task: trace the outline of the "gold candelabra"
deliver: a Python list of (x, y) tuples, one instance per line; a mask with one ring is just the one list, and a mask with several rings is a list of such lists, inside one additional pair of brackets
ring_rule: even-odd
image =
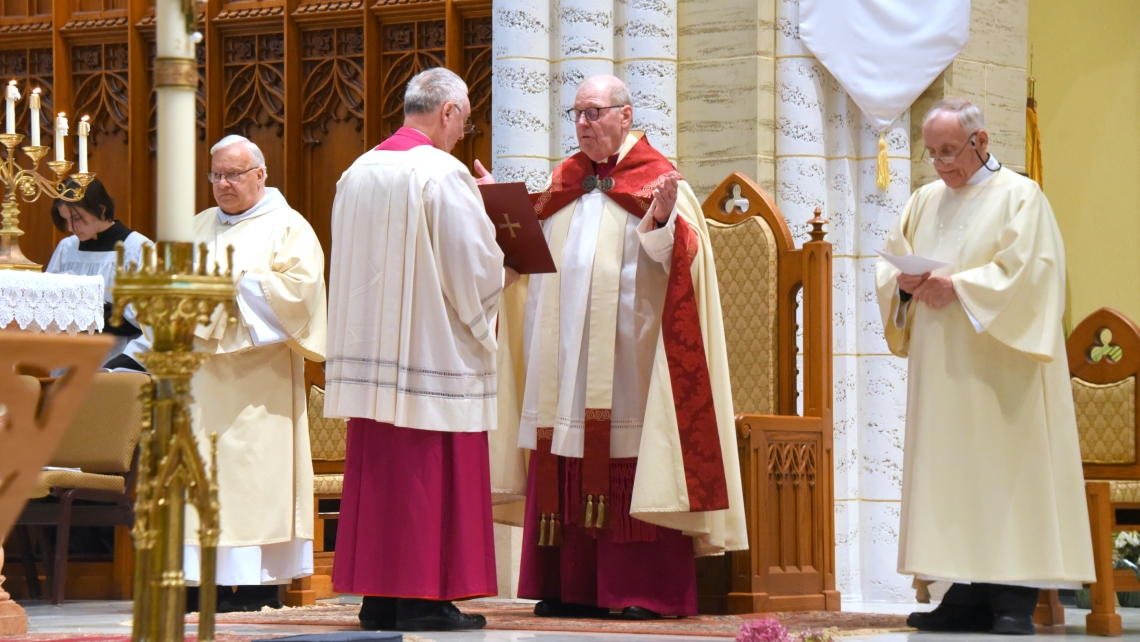
[(199, 517), (199, 542), (201, 549), (198, 641), (211, 642), (214, 638), (216, 548), (220, 532), (216, 456), (216, 435), (211, 437), (209, 472), (191, 428), (191, 377), (210, 354), (192, 351), (196, 326), (209, 320), (220, 305), (232, 319), (236, 311), (232, 263), (233, 247), (229, 247), (225, 273), (216, 263), (211, 274), (208, 268), (206, 244), (198, 245), (197, 262), (192, 242), (158, 242), (156, 252), (146, 245), (143, 250), (141, 266), (124, 266), (123, 244), (118, 243), (112, 324), (120, 324), (125, 306), (132, 303), (138, 320), (152, 338), (152, 350), (137, 357), (154, 378), (154, 385), (142, 393), (145, 407), (133, 535), (136, 551), (132, 642), (183, 642), (186, 584), (183, 570), (184, 516), (187, 505), (195, 507)]
[(19, 237), (25, 233), (18, 228), (19, 207), (17, 197), (27, 203), (34, 202), (44, 194), (70, 202), (76, 202), (83, 198), (86, 186), (96, 177), (94, 173), (76, 173), (71, 177), (80, 187), (68, 187), (64, 181), (74, 164), (69, 161), (50, 161), (46, 163), (57, 178), (54, 182), (38, 172), (40, 162), (51, 149), (46, 146), (25, 146), (20, 148), (32, 162), (32, 169), (21, 168), (16, 159), (16, 149), (24, 139), (22, 134), (0, 134), (0, 142), (6, 151), (5, 158), (0, 163), (0, 179), (5, 191), (0, 229), (0, 269), (42, 270), (42, 266), (26, 259), (19, 246)]

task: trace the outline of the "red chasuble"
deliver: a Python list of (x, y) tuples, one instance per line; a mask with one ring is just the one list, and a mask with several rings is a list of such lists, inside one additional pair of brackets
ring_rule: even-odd
[[(691, 511), (708, 511), (728, 509), (728, 495), (710, 378), (691, 270), (700, 243), (696, 231), (681, 217), (676, 218), (674, 245), (661, 326), (677, 417)], [(653, 191), (671, 177), (682, 178), (671, 163), (642, 137), (618, 163), (595, 164), (582, 151), (563, 162), (553, 171), (550, 188), (531, 197), (539, 220), (544, 220), (595, 189), (599, 189), (629, 213), (642, 219), (652, 203)], [(610, 493), (609, 429), (610, 419), (609, 409), (586, 409), (581, 496), (594, 497)], [(540, 427), (537, 455), (538, 511), (548, 521), (546, 537), (540, 537), (540, 545), (558, 545), (559, 492), (557, 458), (550, 453), (552, 429)], [(628, 517), (614, 511), (628, 511), (628, 504), (623, 507), (611, 505), (604, 509), (589, 500), (585, 508), (586, 526), (605, 527), (610, 519)]]

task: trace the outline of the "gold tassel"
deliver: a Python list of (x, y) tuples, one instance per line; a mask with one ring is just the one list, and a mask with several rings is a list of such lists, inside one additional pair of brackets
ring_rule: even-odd
[(587, 503), (585, 515), (585, 528), (591, 528), (593, 523), (594, 515), (593, 495), (587, 495)]
[(546, 514), (540, 514), (540, 531), (538, 543), (538, 547), (543, 547), (548, 545), (547, 538), (548, 527)]
[(606, 517), (605, 496), (599, 496), (597, 521), (596, 524), (598, 528), (606, 528)]
[(548, 536), (548, 546), (554, 547), (555, 546), (560, 546), (561, 542), (560, 531), (560, 524), (557, 517), (551, 514), (550, 525)]
[(888, 162), (887, 147), (885, 139), (885, 132), (881, 132), (878, 144), (879, 149), (877, 163), (876, 185), (879, 190), (884, 191), (889, 187), (890, 181), (890, 176)]

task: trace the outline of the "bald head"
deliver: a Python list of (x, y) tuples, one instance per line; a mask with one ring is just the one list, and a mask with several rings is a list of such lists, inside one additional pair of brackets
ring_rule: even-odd
[(571, 116), (575, 118), (575, 128), (580, 149), (594, 162), (603, 162), (618, 152), (632, 125), (632, 114), (631, 97), (627, 85), (620, 79), (611, 75), (601, 75), (586, 79), (578, 87)]

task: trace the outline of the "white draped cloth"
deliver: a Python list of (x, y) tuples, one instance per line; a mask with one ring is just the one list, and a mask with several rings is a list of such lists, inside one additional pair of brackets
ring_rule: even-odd
[(87, 275), (48, 274), (28, 271), (0, 270), (0, 328), (13, 327), (38, 332), (75, 334), (79, 332), (94, 333), (103, 329), (104, 280), (100, 275)]

